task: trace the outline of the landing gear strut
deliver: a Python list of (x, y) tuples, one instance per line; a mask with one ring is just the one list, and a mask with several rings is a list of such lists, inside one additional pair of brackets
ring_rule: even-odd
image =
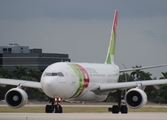
[(51, 99), (51, 105), (46, 105), (45, 110), (46, 113), (54, 113), (52, 112), (57, 113), (62, 113), (63, 111), (61, 106), (60, 103), (62, 99), (60, 98), (54, 98), (56, 99)]
[(120, 112), (123, 114), (127, 114), (128, 113), (128, 109), (126, 105), (121, 105), (121, 101), (122, 97), (121, 99), (121, 93), (122, 91), (121, 90), (117, 90), (118, 96), (118, 105), (113, 105), (113, 107), (109, 108), (108, 107), (108, 111), (112, 112), (114, 114), (118, 114)]

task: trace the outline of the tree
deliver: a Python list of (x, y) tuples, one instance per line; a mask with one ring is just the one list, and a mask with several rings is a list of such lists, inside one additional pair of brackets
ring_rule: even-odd
[(164, 77), (160, 77), (160, 79), (167, 79), (167, 72), (161, 72), (163, 76)]
[(152, 74), (148, 72), (141, 71), (140, 75), (139, 79), (140, 77), (140, 80), (152, 80), (151, 75), (152, 77)]
[(27, 74), (27, 68), (26, 68), (22, 66), (16, 66), (16, 70), (13, 71), (14, 78), (19, 79), (21, 79), (22, 76), (26, 76)]
[[(139, 80), (140, 78), (141, 73), (142, 75), (142, 71), (140, 70), (133, 70), (135, 71), (131, 72), (131, 75), (136, 79), (134, 80)], [(137, 65), (134, 67), (131, 68), (141, 68), (143, 66), (138, 66)]]
[(3, 78), (12, 78), (12, 73), (6, 68), (0, 67), (0, 77)]
[(160, 103), (166, 103), (167, 101), (167, 85), (165, 84), (163, 85), (161, 85), (159, 90), (158, 93), (157, 98), (156, 96), (156, 101), (158, 101)]
[[(152, 80), (151, 75), (152, 77), (152, 74), (148, 72), (145, 72), (140, 70), (136, 70), (131, 73), (131, 74), (135, 79), (136, 80)], [(135, 65), (137, 66), (132, 68), (140, 68), (143, 66), (139, 66)]]
[(33, 69), (29, 69), (28, 72), (28, 76), (32, 77), (33, 78), (35, 79), (33, 80), (40, 82), (40, 78), (42, 73), (41, 72), (39, 69), (35, 68)]
[[(156, 97), (156, 102), (163, 103), (167, 103), (167, 85), (165, 84), (163, 85), (161, 85), (159, 91), (158, 90), (158, 95)], [(167, 72), (161, 72), (163, 76), (159, 78), (162, 79), (167, 79)]]
[(134, 81), (134, 77), (133, 76), (128, 74), (129, 73), (124, 73), (120, 75), (119, 78), (119, 82), (125, 82)]

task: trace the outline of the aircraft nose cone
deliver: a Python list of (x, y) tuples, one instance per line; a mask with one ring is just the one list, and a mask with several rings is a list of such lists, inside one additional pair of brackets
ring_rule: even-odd
[(52, 85), (53, 84), (51, 79), (46, 79), (45, 82), (44, 82), (46, 87), (51, 87)]
[(56, 86), (55, 79), (50, 78), (47, 78), (43, 79), (43, 80), (41, 84), (43, 92), (50, 97), (54, 97), (53, 93), (54, 89), (55, 87), (56, 89)]

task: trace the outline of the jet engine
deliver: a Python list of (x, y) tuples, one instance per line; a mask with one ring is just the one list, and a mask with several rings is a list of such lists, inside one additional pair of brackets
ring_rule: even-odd
[(17, 88), (13, 88), (8, 91), (5, 95), (5, 100), (8, 106), (12, 108), (18, 108), (22, 107), (26, 104), (28, 100), (28, 96), (26, 92), (22, 89), (18, 87)]
[(138, 88), (133, 88), (128, 91), (127, 92), (125, 96), (125, 101), (127, 106), (131, 108), (135, 109), (143, 107), (146, 103), (147, 101), (147, 97), (146, 93), (142, 90)]

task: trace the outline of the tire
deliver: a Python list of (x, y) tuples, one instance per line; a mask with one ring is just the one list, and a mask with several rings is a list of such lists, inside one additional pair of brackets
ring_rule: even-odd
[(53, 108), (51, 105), (46, 105), (45, 110), (46, 113), (52, 113), (54, 109)]
[(58, 104), (56, 105), (55, 106), (55, 111), (53, 112), (58, 113), (62, 113), (62, 106)]
[(121, 108), (121, 113), (123, 114), (127, 114), (128, 113), (128, 109), (126, 105), (122, 105)]
[(119, 113), (119, 109), (117, 105), (113, 105), (112, 110), (113, 115), (114, 114), (118, 114)]

